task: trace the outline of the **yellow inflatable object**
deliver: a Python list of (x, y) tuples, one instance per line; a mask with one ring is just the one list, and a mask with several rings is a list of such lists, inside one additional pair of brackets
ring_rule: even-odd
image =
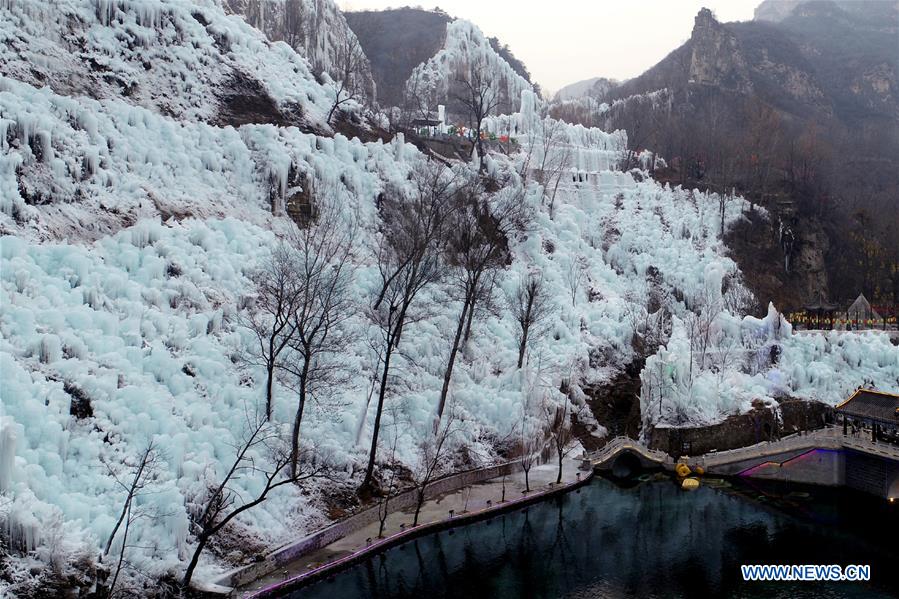
[(684, 477), (688, 476), (691, 472), (690, 468), (684, 463), (678, 463), (675, 469), (676, 472), (679, 477)]
[(703, 475), (704, 473), (704, 469), (700, 466), (696, 466), (695, 465), (694, 470), (697, 475)]
[(692, 478), (685, 478), (682, 482), (682, 489), (687, 490), (694, 490), (700, 487), (700, 480), (690, 477)]

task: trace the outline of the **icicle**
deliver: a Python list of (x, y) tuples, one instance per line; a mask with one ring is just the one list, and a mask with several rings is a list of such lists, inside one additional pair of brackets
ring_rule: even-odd
[(12, 120), (0, 118), (0, 149), (4, 150), (8, 150), (9, 146), (7, 142), (7, 134), (10, 126), (16, 124)]
[(5, 492), (9, 490), (11, 485), (12, 473), (15, 463), (16, 442), (17, 438), (14, 425), (10, 419), (5, 419), (0, 425), (0, 492)]
[(115, 0), (95, 0), (96, 17), (102, 26), (107, 26), (111, 23), (113, 15), (115, 11)]
[(403, 132), (398, 132), (394, 138), (393, 143), (394, 147), (394, 151), (395, 157), (398, 162), (402, 162), (404, 159), (404, 153), (405, 141)]

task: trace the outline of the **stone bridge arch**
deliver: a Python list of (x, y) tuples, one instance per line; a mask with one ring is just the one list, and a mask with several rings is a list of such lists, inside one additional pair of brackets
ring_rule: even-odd
[(644, 461), (639, 454), (627, 449), (625, 449), (616, 454), (611, 461), (610, 473), (616, 478), (623, 479), (631, 478), (644, 469)]

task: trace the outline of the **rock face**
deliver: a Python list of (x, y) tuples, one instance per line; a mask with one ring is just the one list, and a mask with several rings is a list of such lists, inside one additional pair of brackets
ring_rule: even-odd
[(751, 24), (719, 24), (709, 9), (702, 9), (696, 17), (690, 41), (690, 60), (688, 74), (688, 83), (746, 95), (759, 94), (775, 100), (775, 104), (795, 110), (809, 110), (828, 116), (832, 115), (832, 105), (820, 84), (811, 65), (803, 58), (801, 49), (774, 28), (764, 23)]
[[(899, 3), (891, 0), (834, 0), (825, 2), (806, 0), (766, 0), (756, 10), (754, 23), (739, 25), (746, 30), (776, 23), (775, 29), (791, 35), (798, 44), (798, 57), (806, 61), (810, 68), (802, 69), (785, 79), (787, 91), (793, 95), (819, 95), (831, 101), (838, 116), (855, 118), (873, 115), (899, 119), (899, 103), (896, 96), (899, 67), (899, 49), (896, 42), (899, 31)], [(816, 86), (810, 76), (811, 72), (815, 74), (822, 88), (819, 94), (812, 88)]]
[(889, 119), (891, 128), (899, 122), (899, 77), (899, 54), (896, 50), (896, 40), (899, 33), (899, 5), (893, 2), (794, 2), (778, 0), (764, 3), (758, 9), (755, 22), (719, 23), (707, 8), (697, 14), (690, 39), (661, 62), (640, 76), (611, 89), (606, 100), (616, 100), (665, 88), (673, 92), (689, 92), (692, 87), (755, 96), (801, 121), (811, 117), (836, 118), (844, 124), (865, 125)]
[(709, 85), (732, 91), (747, 93), (752, 91), (752, 83), (748, 74), (748, 65), (735, 35), (716, 20), (709, 9), (703, 8), (695, 18), (695, 22), (691, 37), (692, 51), (689, 72), (689, 82), (704, 85)]
[(646, 433), (650, 448), (661, 450), (675, 457), (701, 455), (711, 451), (724, 451), (780, 438), (801, 431), (820, 429), (833, 420), (833, 411), (831, 407), (821, 402), (783, 398), (776, 409), (760, 406), (745, 414), (730, 416), (721, 423), (702, 427), (656, 427)]
[(806, 219), (798, 232), (798, 245), (793, 267), (802, 298), (827, 297), (830, 288), (826, 260), (830, 245), (829, 238), (818, 221), (811, 219)]

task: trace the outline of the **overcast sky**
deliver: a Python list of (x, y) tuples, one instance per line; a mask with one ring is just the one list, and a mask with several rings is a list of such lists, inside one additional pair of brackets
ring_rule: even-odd
[[(723, 21), (750, 20), (760, 0), (539, 0), (443, 0), (436, 4), (451, 15), (473, 21), (489, 36), (495, 36), (508, 45), (516, 56), (526, 64), (534, 79), (548, 91), (556, 91), (566, 84), (597, 76), (625, 79), (639, 75), (689, 38), (695, 16), (701, 7), (707, 6)], [(337, 0), (343, 10), (381, 9), (414, 4), (416, 0)], [(424, 6), (432, 9), (435, 0), (426, 0)]]

